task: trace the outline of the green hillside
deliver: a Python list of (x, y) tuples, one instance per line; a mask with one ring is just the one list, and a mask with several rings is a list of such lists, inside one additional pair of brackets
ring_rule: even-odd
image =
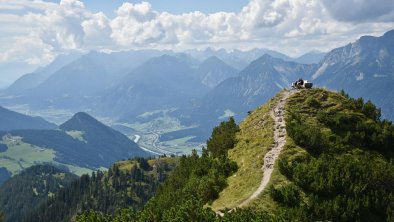
[(120, 160), (135, 157), (146, 157), (150, 154), (143, 150), (126, 136), (115, 130), (107, 126), (85, 113), (77, 113), (69, 120), (60, 126), (55, 130), (28, 130), (0, 131), (0, 184), (7, 179), (11, 175), (16, 175), (24, 169), (39, 163), (50, 163), (67, 169), (74, 174), (81, 175), (92, 172), (92, 170), (107, 168), (113, 163)]
[[(92, 208), (81, 208), (75, 220), (81, 221), (394, 221), (394, 126), (390, 121), (380, 120), (380, 111), (370, 102), (365, 102), (361, 99), (352, 99), (344, 93), (336, 93), (321, 89), (296, 91), (282, 91), (267, 103), (249, 114), (242, 123), (238, 126), (232, 118), (215, 127), (200, 156), (195, 152), (188, 156), (182, 156), (178, 165), (158, 188), (156, 193), (141, 210), (142, 202), (136, 207), (132, 204), (116, 204), (109, 202), (104, 207)], [(115, 166), (126, 171), (134, 168), (135, 163), (121, 162)], [(135, 186), (124, 185), (119, 192), (135, 191)], [(96, 200), (85, 199), (85, 206), (97, 204)], [(52, 205), (45, 205), (41, 209), (50, 209)], [(64, 206), (75, 207), (75, 203)]]
[(20, 174), (15, 176), (9, 180), (0, 187), (0, 210), (6, 214), (5, 221), (21, 221), (23, 214), (38, 204), (50, 197), (54, 196), (56, 192), (62, 188), (68, 186), (73, 181), (77, 179), (78, 177), (63, 170), (57, 169), (56, 167), (48, 165), (36, 165), (25, 170)]
[[(320, 89), (315, 89), (298, 92), (289, 98), (286, 105), (286, 126), (287, 132), (286, 143), (277, 161), (268, 186), (259, 196), (246, 206), (254, 210), (263, 210), (278, 219), (305, 221), (327, 220), (334, 221), (390, 221), (394, 219), (394, 166), (393, 162), (394, 146), (394, 125), (390, 122), (380, 120), (380, 111), (370, 102), (365, 102), (361, 99), (351, 99), (344, 93), (336, 93)], [(275, 101), (276, 98), (254, 112), (240, 125), (241, 131), (238, 136), (238, 142), (234, 149), (229, 152), (231, 156), (241, 168), (228, 180), (229, 185), (212, 205), (214, 209), (231, 208), (235, 207), (256, 189), (262, 177), (261, 167), (263, 163), (264, 150), (269, 149), (269, 141), (272, 141), (272, 130), (263, 131), (270, 128), (267, 112)], [(248, 158), (244, 154), (248, 149), (257, 153)], [(259, 142), (260, 138), (268, 137), (264, 143)], [(263, 129), (258, 123), (268, 123)], [(247, 161), (251, 166), (245, 166)], [(248, 176), (242, 176), (247, 172)]]
[(56, 193), (45, 202), (30, 209), (21, 221), (31, 222), (35, 221), (39, 222), (44, 221), (69, 221), (81, 212), (93, 210), (105, 213), (112, 214), (121, 208), (127, 208), (137, 210), (141, 209), (148, 200), (154, 195), (159, 184), (167, 178), (169, 173), (178, 165), (179, 159), (175, 157), (161, 157), (161, 158), (149, 160), (141, 158), (117, 162), (111, 166), (107, 172), (98, 171), (88, 175), (84, 175), (73, 182), (68, 186)]

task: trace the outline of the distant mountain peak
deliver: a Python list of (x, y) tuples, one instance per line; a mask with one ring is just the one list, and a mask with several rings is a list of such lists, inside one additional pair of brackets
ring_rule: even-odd
[(266, 62), (270, 63), (274, 61), (284, 61), (284, 60), (277, 58), (275, 58), (268, 54), (265, 54), (263, 55), (253, 62), (252, 63), (256, 62), (261, 63), (266, 63)]
[(201, 66), (205, 65), (218, 64), (228, 65), (227, 66), (229, 65), (222, 60), (216, 56), (211, 56), (209, 57), (201, 63)]
[(105, 127), (105, 128), (108, 126), (106, 126), (88, 114), (84, 112), (79, 112), (75, 114), (74, 115), (74, 116), (67, 121), (58, 127), (60, 128), (60, 129), (68, 131), (69, 130), (79, 130), (83, 131), (87, 128), (93, 126), (100, 128)]
[(259, 58), (264, 59), (272, 59), (275, 58), (270, 55), (266, 53)]
[(201, 63), (196, 71), (197, 74), (201, 80), (202, 83), (210, 88), (213, 88), (226, 79), (237, 75), (239, 71), (232, 67), (216, 56), (210, 56), (205, 60)]
[(215, 61), (215, 62), (220, 61), (222, 62), (222, 60), (221, 60), (216, 56), (211, 56), (207, 58), (204, 62)]

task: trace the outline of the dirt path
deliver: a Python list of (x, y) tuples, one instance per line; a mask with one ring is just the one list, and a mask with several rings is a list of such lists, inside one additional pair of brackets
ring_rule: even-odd
[(284, 117), (285, 112), (284, 108), (287, 100), (291, 95), (295, 93), (295, 91), (291, 90), (290, 91), (286, 90), (282, 94), (280, 99), (271, 111), (270, 114), (274, 121), (274, 143), (264, 157), (264, 164), (261, 169), (263, 172), (263, 177), (261, 181), (260, 185), (256, 191), (247, 199), (241, 203), (238, 207), (243, 207), (247, 205), (254, 199), (258, 197), (266, 187), (271, 177), (274, 168), (274, 164), (279, 155), (283, 148), (286, 142), (286, 125)]

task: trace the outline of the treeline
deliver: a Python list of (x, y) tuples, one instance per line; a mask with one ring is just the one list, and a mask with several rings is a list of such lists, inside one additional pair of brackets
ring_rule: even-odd
[(155, 197), (149, 201), (143, 209), (139, 212), (125, 209), (119, 211), (114, 215), (110, 215), (99, 212), (86, 212), (78, 216), (77, 221), (81, 222), (92, 221), (248, 221), (269, 218), (265, 212), (255, 212), (249, 209), (238, 210), (231, 213), (227, 213), (222, 217), (218, 217), (212, 209), (203, 207), (208, 203), (216, 199), (221, 191), (225, 188), (227, 184), (226, 179), (238, 169), (237, 164), (229, 159), (227, 155), (227, 151), (233, 148), (236, 141), (236, 133), (240, 130), (232, 117), (227, 121), (222, 122), (219, 126), (214, 128), (212, 135), (207, 142), (207, 149), (203, 149), (201, 157), (195, 151), (189, 156), (182, 156), (179, 165), (159, 188)]
[(283, 154), (279, 162), (279, 171), (289, 179), (292, 183), (271, 188), (270, 196), (281, 205), (289, 218), (301, 221), (394, 221), (394, 164), (393, 159), (394, 143), (394, 126), (390, 121), (380, 120), (380, 111), (370, 101), (365, 102), (361, 99), (351, 99), (344, 93), (340, 95), (321, 90), (315, 90), (301, 95), (288, 104), (291, 111), (288, 117), (287, 132), (297, 145), (305, 149), (307, 153), (299, 154), (295, 159), (294, 155)]
[(70, 221), (73, 217), (79, 213), (91, 210), (99, 211), (108, 214), (114, 214), (118, 209), (127, 208), (131, 208), (135, 210), (142, 208), (149, 199), (154, 195), (159, 184), (166, 178), (168, 174), (176, 166), (176, 161), (166, 161), (172, 158), (166, 158), (151, 160), (152, 164), (151, 166), (146, 159), (140, 158), (136, 158), (138, 159), (126, 161), (127, 167), (123, 169), (120, 165), (115, 164), (105, 173), (101, 171), (94, 172), (90, 175), (83, 175), (64, 189), (60, 190), (55, 196), (31, 211), (27, 213), (23, 220), (27, 222), (40, 221)]

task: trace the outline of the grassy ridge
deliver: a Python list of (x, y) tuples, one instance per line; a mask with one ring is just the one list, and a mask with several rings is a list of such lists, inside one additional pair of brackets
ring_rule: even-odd
[(321, 89), (315, 89), (300, 92), (289, 99), (287, 105), (287, 143), (278, 160), (278, 177), (287, 178), (281, 182), (272, 184), (269, 190), (270, 197), (274, 199), (278, 206), (277, 211), (286, 218), (303, 221), (307, 220), (354, 221), (393, 221), (394, 210), (393, 206), (394, 198), (394, 174), (393, 155), (394, 127), (391, 122), (380, 120), (380, 111), (372, 103), (350, 98), (344, 93), (336, 93)]
[(267, 103), (250, 114), (240, 125), (240, 131), (237, 135), (237, 143), (234, 149), (229, 150), (229, 158), (237, 163), (238, 167), (238, 171), (233, 175), (228, 178), (228, 185), (220, 194), (219, 198), (213, 202), (211, 207), (215, 210), (227, 208), (233, 208), (249, 197), (259, 186), (263, 175), (261, 168), (263, 164), (264, 155), (269, 151), (269, 148), (274, 142), (272, 129), (274, 125), (273, 119), (270, 116), (270, 111), (276, 103), (280, 96), (276, 96)]

